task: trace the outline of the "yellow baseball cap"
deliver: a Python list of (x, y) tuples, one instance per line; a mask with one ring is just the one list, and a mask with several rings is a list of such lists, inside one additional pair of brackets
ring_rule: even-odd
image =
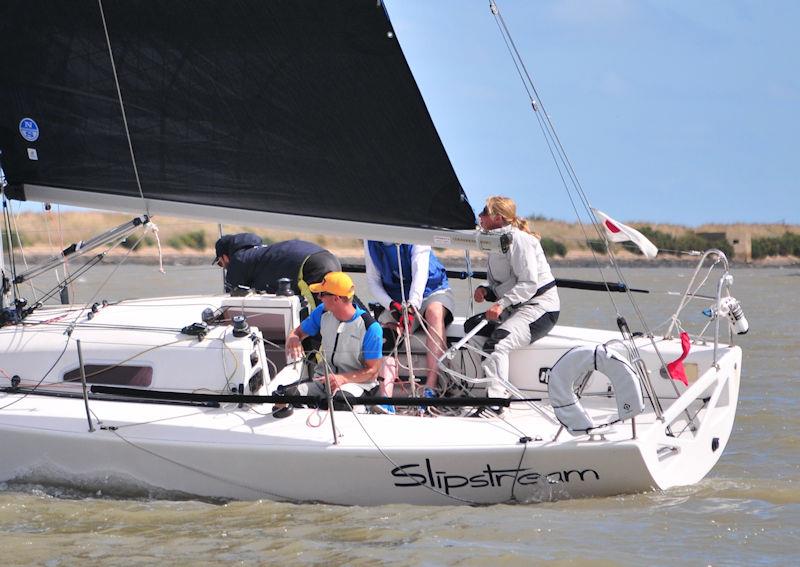
[(329, 272), (324, 278), (322, 282), (309, 285), (310, 291), (314, 293), (324, 292), (343, 297), (353, 298), (355, 288), (352, 280), (345, 272)]

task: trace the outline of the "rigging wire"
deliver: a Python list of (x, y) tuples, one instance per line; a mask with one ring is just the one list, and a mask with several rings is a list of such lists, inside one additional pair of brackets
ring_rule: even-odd
[(103, 255), (99, 254), (89, 260), (82, 266), (72, 273), (62, 282), (44, 293), (41, 299), (36, 303), (44, 303), (56, 295), (63, 287), (70, 285), (81, 276), (96, 265), (102, 260)]
[[(26, 269), (27, 270), (29, 269), (29, 265), (26, 257), (24, 248), (20, 234), (17, 222), (18, 211), (17, 215), (14, 215), (12, 206), (11, 214), (10, 215), (13, 222), (14, 230), (14, 234), (16, 235), (19, 246), (21, 256)], [(28, 282), (34, 297), (34, 301), (38, 301), (37, 292), (32, 281)]]
[(109, 33), (103, 6), (102, 0), (98, 0), (98, 5), (105, 35), (112, 72), (120, 106), (120, 109), (129, 149), (137, 187), (144, 206), (145, 212), (149, 215), (149, 206), (147, 201), (144, 196), (131, 137), (122, 95), (117, 72)]
[[(78, 310), (76, 316), (69, 324), (64, 332), (66, 338), (64, 348), (48, 370), (37, 383), (31, 391), (35, 391), (44, 381), (53, 370), (63, 357), (68, 348), (70, 339), (72, 338), (72, 333), (76, 326), (79, 318), (87, 311), (97, 295), (126, 259), (131, 252), (131, 249), (128, 252), (100, 286), (97, 290), (94, 295), (84, 307)], [(4, 406), (0, 407), (0, 409), (4, 409), (28, 396), (30, 392), (26, 392), (23, 396), (12, 402)]]
[[(565, 172), (579, 196), (582, 192), (578, 180), (567, 159), (566, 153), (557, 136), (553, 125), (529, 73), (498, 7), (495, 0), (490, 0), (490, 8), (507, 49), (520, 79), (531, 103), (531, 107), (546, 143), (547, 147), (574, 211), (579, 225), (584, 236), (584, 242), (590, 240), (566, 178)], [(598, 236), (601, 240), (606, 241), (588, 205), (588, 200), (581, 199), (595, 227)], [(607, 284), (604, 272), (597, 257), (595, 250), (590, 246), (589, 248), (603, 283)], [(620, 311), (612, 294), (608, 292), (608, 296), (617, 315), (620, 316)]]
[[(59, 290), (77, 279), (83, 274), (103, 260), (107, 254), (122, 243), (125, 239), (122, 239), (111, 245), (104, 251), (92, 257), (86, 262), (75, 272), (68, 277), (63, 283), (56, 286), (46, 293), (41, 301), (37, 302), (31, 310), (39, 307), (46, 301), (55, 295)], [(106, 279), (100, 286), (92, 297), (87, 305), (91, 304), (102, 289), (122, 264), (144, 238), (145, 234), (143, 233), (134, 245), (130, 248), (122, 259), (115, 267)]]
[[(545, 134), (545, 138), (568, 195), (577, 215), (577, 219), (583, 230), (583, 223), (571, 196), (572, 190), (577, 195), (594, 227), (599, 237), (604, 241), (608, 240), (593, 212), (588, 198), (577, 176), (545, 107), (504, 20), (495, 0), (490, 0), (490, 9), (496, 20), (507, 47), (531, 101), (533, 110)], [(666, 363), (640, 308), (633, 295), (610, 247), (606, 246), (608, 259), (620, 281), (626, 284), (626, 293), (633, 309), (662, 366), (666, 370)], [(611, 294), (607, 294), (619, 316), (620, 312)], [(571, 183), (567, 184), (561, 169), (562, 165)], [(638, 347), (630, 336), (632, 347), (638, 356)], [(601, 277), (605, 283), (604, 272), (597, 261)], [(558, 159), (552, 154), (555, 148)]]
[[(50, 216), (52, 207), (48, 204), (42, 203), (43, 213), (42, 217), (44, 221), (46, 234), (48, 239), (48, 243), (51, 256), (55, 255), (54, 252), (55, 252), (51, 233), (50, 220)], [(61, 285), (57, 265), (53, 270), (57, 284)], [(64, 290), (69, 288), (65, 285)], [(66, 268), (65, 270), (65, 279), (66, 277)]]
[[(102, 290), (125, 262), (133, 251), (133, 249), (128, 249), (119, 262), (115, 264), (113, 269), (103, 281), (99, 284), (94, 293), (85, 304), (76, 317), (73, 322), (73, 328), (82, 312), (90, 308), (99, 294)], [(121, 244), (121, 240), (108, 248), (105, 252), (106, 254)]]
[(19, 306), (18, 299), (18, 284), (13, 282), (13, 278), (16, 274), (16, 266), (15, 257), (13, 253), (13, 241), (11, 227), (9, 219), (9, 201), (5, 193), (5, 178), (0, 176), (0, 197), (2, 201), (3, 214), (5, 226), (5, 230), (8, 246), (8, 252), (10, 268), (12, 276), (12, 289), (15, 307)]

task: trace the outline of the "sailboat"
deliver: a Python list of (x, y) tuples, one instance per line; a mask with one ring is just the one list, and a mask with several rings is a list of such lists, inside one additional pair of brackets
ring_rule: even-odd
[[(698, 483), (714, 467), (729, 441), (737, 404), (743, 351), (732, 342), (743, 316), (730, 292), (732, 280), (727, 260), (719, 249), (705, 252), (665, 332), (632, 332), (623, 318), (608, 330), (558, 326), (546, 337), (512, 355), (507, 412), (492, 418), (467, 417), (459, 408), (482, 405), (481, 338), (465, 332), (463, 316), (447, 327), (448, 351), (440, 358), (441, 372), (460, 394), (431, 401), (412, 395), (392, 401), (413, 409), (393, 415), (370, 413), (362, 402), (343, 412), (303, 406), (284, 420), (270, 415), (277, 388), (303, 378), (306, 365), (289, 360), (282, 349), (286, 336), (300, 322), (301, 302), (297, 296), (265, 294), (191, 296), (58, 305), (23, 297), (24, 283), (66, 258), (78, 258), (147, 229), (161, 215), (480, 251), (502, 249), (498, 237), (475, 231), (475, 215), (434, 127), (383, 4), (374, 0), (253, 2), (7, 1), (0, 27), (0, 142), (3, 197), (131, 212), (132, 220), (96, 238), (67, 247), (48, 264), (26, 271), (4, 265), (0, 339), (0, 481), (49, 484), (218, 499), (261, 499), (353, 505), (410, 504), (487, 504), (615, 495)], [(680, 325), (683, 311), (703, 300), (708, 306), (708, 325), (690, 332)], [(408, 366), (420, 363), (422, 341), (409, 341)], [(631, 288), (620, 283), (616, 289), (631, 298)]]

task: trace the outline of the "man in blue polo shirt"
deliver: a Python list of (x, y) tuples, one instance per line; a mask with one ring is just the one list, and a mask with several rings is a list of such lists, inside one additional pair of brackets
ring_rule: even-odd
[[(286, 349), (290, 359), (299, 360), (303, 355), (302, 340), (309, 336), (321, 335), (322, 343), (320, 350), (323, 359), (317, 364), (311, 381), (297, 383), (286, 388), (285, 393), (289, 395), (308, 395), (322, 398), (326, 396), (325, 380), (329, 381), (334, 400), (336, 409), (348, 407), (342, 398), (357, 397), (377, 386), (377, 378), (381, 366), (383, 334), (380, 325), (366, 312), (352, 303), (355, 290), (351, 277), (342, 272), (329, 272), (322, 282), (308, 286), (312, 292), (318, 294), (321, 304), (295, 329), (287, 336)], [(276, 406), (273, 410), (274, 417), (286, 417), (291, 414), (291, 406)]]

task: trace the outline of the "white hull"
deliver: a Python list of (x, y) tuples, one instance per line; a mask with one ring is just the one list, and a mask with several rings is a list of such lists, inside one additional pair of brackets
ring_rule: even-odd
[[(0, 393), (0, 436), (3, 440), (0, 479), (74, 485), (93, 490), (161, 490), (211, 498), (266, 499), (369, 505), (391, 503), (431, 504), (523, 502), (632, 493), (696, 483), (708, 473), (722, 454), (732, 429), (738, 393), (741, 352), (737, 347), (719, 347), (718, 370), (710, 365), (710, 347), (697, 346), (691, 358), (701, 371), (688, 389), (680, 384), (681, 396), (668, 398), (673, 385), (656, 376), (664, 411), (663, 420), (657, 419), (648, 400), (643, 414), (631, 419), (599, 430), (597, 434), (573, 436), (561, 429), (546, 402), (536, 409), (517, 403), (501, 418), (391, 416), (337, 411), (334, 416), (339, 435), (335, 444), (329, 418), (317, 428), (308, 424), (327, 414), (298, 408), (292, 417), (280, 420), (271, 417), (268, 405), (207, 407), (203, 406), (89, 399), (95, 431), (89, 432), (83, 398)], [(571, 345), (609, 340), (610, 332), (560, 327), (532, 348), (516, 353), (511, 367), (531, 369), (550, 364)], [(594, 420), (603, 421), (615, 412), (614, 399), (588, 391), (604, 392), (605, 385), (589, 385), (584, 401)], [(32, 344), (7, 328), (0, 330), (6, 372), (12, 372), (20, 344)], [(546, 392), (537, 380), (520, 377), (514, 383), (528, 394)], [(196, 380), (191, 369), (169, 379), (183, 384)], [(675, 341), (663, 341), (658, 347), (670, 356), (680, 349)], [(696, 432), (687, 427), (687, 415), (693, 416)], [(648, 357), (646, 341), (641, 341), (643, 356)], [(158, 300), (146, 303), (159, 309)]]
[[(736, 409), (742, 352), (720, 340), (720, 322), (730, 320), (738, 333), (748, 329), (739, 305), (727, 292), (732, 282), (724, 253), (712, 250), (704, 255), (665, 336), (633, 337), (629, 332), (559, 327), (533, 345), (512, 352), (508, 383), (495, 384), (514, 398), (503, 417), (380, 415), (341, 411), (326, 415), (305, 408), (276, 420), (269, 404), (214, 406), (175, 402), (177, 394), (267, 396), (307, 375), (304, 364), (285, 359), (285, 337), (300, 323), (298, 298), (269, 295), (177, 297), (80, 306), (42, 307), (36, 297), (34, 279), (64, 262), (65, 277), (41, 297), (45, 304), (142, 225), (151, 228), (149, 214), (185, 215), (214, 221), (482, 251), (515, 249), (508, 235), (472, 230), (474, 216), (424, 105), (381, 2), (338, 8), (330, 1), (311, 12), (280, 19), (277, 6), (231, 10), (228, 30), (219, 28), (213, 4), (192, 21), (195, 28), (237, 37), (241, 22), (268, 30), (241, 45), (241, 58), (261, 80), (239, 80), (243, 71), (199, 32), (195, 44), (187, 34), (116, 35), (114, 22), (136, 12), (120, 3), (107, 26), (104, 10), (91, 29), (59, 16), (67, 41), (52, 48), (48, 34), (24, 34), (23, 65), (6, 53), (9, 86), (0, 87), (1, 138), (13, 196), (136, 212), (143, 215), (93, 238), (66, 247), (51, 261), (24, 272), (6, 273), (0, 257), (0, 481), (28, 481), (108, 490), (153, 489), (211, 498), (321, 501), (339, 504), (478, 504), (613, 495), (695, 483), (711, 470), (728, 442)], [(442, 398), (465, 398), (474, 407), (488, 404), (481, 364), (485, 339), (465, 336), (463, 318), (447, 329), (452, 357), (438, 368)], [(672, 334), (690, 298), (714, 301), (686, 362), (687, 386), (658, 372), (681, 355), (681, 342)], [(537, 95), (530, 100), (568, 193), (602, 231)], [(412, 338), (394, 358), (420, 376), (427, 358)], [(169, 401), (145, 401), (120, 390), (85, 393), (85, 383), (172, 395)], [(513, 261), (508, 277), (525, 291), (537, 283)], [(725, 271), (711, 295), (697, 295), (716, 266)], [(144, 28), (173, 14), (167, 9), (138, 14)], [(30, 65), (52, 51), (70, 65)], [(68, 275), (67, 263), (96, 249), (98, 253)], [(614, 360), (610, 380), (598, 370), (599, 355)], [(9, 21), (34, 17), (18, 2)], [(196, 104), (185, 107), (170, 101), (178, 92)], [(28, 282), (35, 294), (29, 305), (19, 294)], [(346, 32), (327, 33), (328, 22), (347, 24)], [(506, 45), (514, 45), (492, 2)], [(124, 45), (117, 75), (113, 45)], [(296, 59), (294, 38), (310, 47)], [(219, 79), (196, 80), (196, 68)], [(518, 70), (525, 67), (515, 49), (510, 53)], [(537, 91), (525, 72), (527, 94)], [(574, 364), (577, 353), (593, 366)], [(709, 271), (695, 284), (706, 259)], [(0, 193), (8, 185), (0, 169)], [(112, 78), (117, 96), (107, 96)]]

